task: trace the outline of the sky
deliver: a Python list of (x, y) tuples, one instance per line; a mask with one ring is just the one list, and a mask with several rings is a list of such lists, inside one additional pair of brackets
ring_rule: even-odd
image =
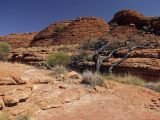
[(116, 12), (122, 9), (132, 9), (136, 10), (145, 15), (150, 16), (160, 16), (160, 0), (0, 0), (0, 36), (9, 34), (14, 33), (19, 33), (28, 32), (39, 31), (41, 30), (50, 24), (54, 22), (66, 19), (75, 19), (76, 17), (83, 16), (95, 16), (99, 17), (103, 19), (107, 22), (111, 19)]

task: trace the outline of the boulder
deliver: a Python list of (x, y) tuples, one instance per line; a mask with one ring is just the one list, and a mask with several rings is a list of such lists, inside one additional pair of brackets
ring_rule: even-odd
[(66, 77), (73, 79), (82, 79), (81, 75), (80, 75), (76, 72), (74, 71), (72, 71), (68, 73), (67, 72)]

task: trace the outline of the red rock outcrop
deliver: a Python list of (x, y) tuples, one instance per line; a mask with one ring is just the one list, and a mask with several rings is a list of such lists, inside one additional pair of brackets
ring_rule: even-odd
[(142, 27), (146, 26), (151, 29), (152, 27), (154, 30), (154, 32), (159, 34), (160, 28), (160, 24), (159, 26), (160, 21), (160, 17), (150, 17), (144, 16), (144, 15), (139, 13), (136, 11), (128, 9), (124, 9), (126, 10), (122, 10), (116, 13), (113, 18), (109, 23), (109, 24), (116, 23), (119, 25), (127, 25), (134, 24), (139, 28), (144, 28)]
[(38, 32), (33, 32), (31, 33), (16, 34), (12, 34), (5, 36), (0, 36), (0, 42), (6, 42), (10, 44), (12, 48), (13, 48), (28, 47), (33, 38), (37, 33)]
[(31, 46), (48, 46), (52, 45), (55, 38), (59, 32), (60, 32), (72, 22), (71, 20), (64, 20), (66, 21), (62, 21), (54, 23), (50, 25), (41, 31), (36, 35), (31, 43)]
[(61, 44), (73, 44), (82, 43), (83, 40), (87, 40), (90, 38), (98, 38), (104, 36), (109, 28), (109, 25), (105, 23), (105, 21), (99, 18), (95, 17), (81, 17), (74, 20), (70, 21), (59, 22), (54, 24), (52, 24), (43, 30), (38, 34), (36, 35), (30, 45), (31, 46), (45, 46)]
[(144, 15), (141, 14), (136, 11), (128, 9), (124, 10), (122, 10), (116, 13), (113, 18), (109, 23), (111, 24), (112, 23), (117, 23), (119, 25), (125, 25), (134, 24), (138, 26), (143, 26), (144, 24), (145, 19), (146, 19)]

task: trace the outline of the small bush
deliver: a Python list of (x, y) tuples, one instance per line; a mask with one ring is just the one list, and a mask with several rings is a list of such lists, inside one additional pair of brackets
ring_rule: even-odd
[(89, 71), (85, 71), (82, 76), (83, 78), (82, 82), (80, 83), (85, 84), (87, 84), (93, 86), (93, 87), (97, 85), (100, 86), (104, 86), (105, 84), (105, 78), (101, 75), (98, 73), (93, 73)]
[(7, 60), (8, 57), (10, 53), (11, 49), (10, 45), (6, 43), (0, 43), (0, 60), (5, 60), (3, 61)]
[(49, 66), (53, 67), (57, 65), (66, 66), (69, 62), (69, 57), (66, 53), (62, 52), (55, 52), (57, 53), (52, 53), (48, 55), (46, 62)]

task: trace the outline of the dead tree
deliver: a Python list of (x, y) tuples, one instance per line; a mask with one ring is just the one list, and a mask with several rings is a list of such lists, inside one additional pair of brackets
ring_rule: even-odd
[[(106, 61), (111, 58), (113, 57), (114, 53), (115, 53), (120, 50), (126, 50), (127, 52), (125, 56), (121, 58), (122, 59), (116, 62), (112, 63), (108, 70), (108, 73), (112, 73), (113, 68), (117, 66), (123, 62), (123, 61), (127, 59), (131, 52), (135, 50), (136, 49), (145, 49), (155, 46), (160, 46), (160, 43), (157, 44), (157, 43), (152, 44), (148, 43), (143, 44), (145, 45), (139, 45), (131, 47), (128, 47), (126, 43), (125, 46), (121, 45), (123, 46), (118, 46), (120, 47), (113, 50), (106, 50), (109, 46), (109, 44), (104, 44), (97, 49), (96, 47), (93, 57), (95, 63), (96, 71), (99, 72), (100, 72), (101, 65), (103, 64), (104, 60)], [(104, 51), (106, 52), (106, 55), (104, 56), (100, 55), (100, 51), (101, 52)], [(102, 41), (97, 41), (100, 42)]]

